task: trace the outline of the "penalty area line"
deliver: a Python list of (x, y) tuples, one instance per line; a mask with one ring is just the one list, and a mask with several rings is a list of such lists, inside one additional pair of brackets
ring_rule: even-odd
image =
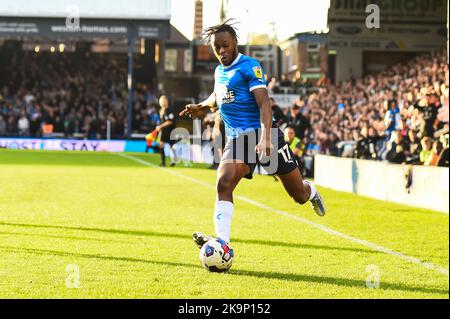
[[(396, 257), (408, 262), (419, 265), (427, 269), (434, 270), (444, 275), (449, 276), (449, 270), (445, 268), (429, 262), (425, 262), (419, 259), (385, 247), (359, 238), (348, 235), (318, 223), (313, 222), (305, 218), (291, 214), (285, 211), (279, 210), (250, 199), (246, 197), (235, 194), (235, 198), (265, 210), (297, 221), (315, 228), (333, 236), (339, 237), (348, 241), (359, 244), (376, 251)], [(211, 189), (216, 189), (213, 185), (168, 169), (165, 169), (141, 159), (121, 153), (113, 153), (117, 155), (139, 163), (143, 165), (160, 169), (167, 173), (184, 179)]]

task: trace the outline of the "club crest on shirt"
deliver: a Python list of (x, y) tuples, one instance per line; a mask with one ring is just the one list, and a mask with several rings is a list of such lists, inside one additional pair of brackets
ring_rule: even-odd
[(256, 77), (260, 79), (263, 77), (262, 70), (260, 66), (255, 66), (254, 68), (253, 66), (253, 71)]

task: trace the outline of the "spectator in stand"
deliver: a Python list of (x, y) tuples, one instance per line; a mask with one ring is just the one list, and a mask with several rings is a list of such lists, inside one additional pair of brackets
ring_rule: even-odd
[(388, 143), (386, 158), (386, 160), (392, 163), (395, 163), (400, 164), (405, 162), (406, 160), (406, 154), (405, 152), (408, 147), (407, 141), (404, 138), (400, 130), (396, 130), (392, 134), (393, 139)]
[(291, 87), (292, 85), (292, 84), (288, 79), (286, 75), (287, 74), (282, 74), (281, 77), (280, 82), (280, 86), (283, 87)]
[(398, 129), (400, 125), (400, 119), (401, 119), (398, 108), (397, 103), (395, 100), (391, 99), (391, 100), (387, 101), (385, 105), (386, 105), (386, 109), (387, 109), (385, 117), (385, 121), (386, 133), (387, 137), (391, 136), (392, 132)]
[(439, 127), (439, 121), (437, 120), (437, 116), (442, 105), (441, 105), (437, 95), (434, 91), (433, 93), (427, 94), (427, 105), (423, 109), (425, 124), (425, 136), (432, 137), (434, 133)]
[(322, 87), (327, 87), (330, 83), (330, 82), (327, 76), (326, 75), (322, 75), (320, 79), (318, 81), (317, 86)]
[(385, 137), (383, 136), (379, 136), (376, 131), (374, 127), (369, 127), (368, 131), (369, 137), (369, 148), (371, 155), (372, 153), (371, 158), (374, 159), (379, 159), (378, 155), (380, 150), (383, 146)]
[(17, 124), (19, 136), (29, 136), (29, 130), (30, 124), (25, 112), (25, 110), (23, 110), (20, 112), (20, 116), (17, 122)]
[(64, 133), (64, 120), (59, 114), (57, 115), (56, 115), (54, 123), (54, 132), (57, 133)]
[(7, 119), (6, 134), (8, 136), (16, 136), (18, 132), (17, 131), (17, 127), (15, 119), (13, 115), (9, 115)]
[(440, 155), (438, 163), (438, 166), (445, 167), (449, 167), (449, 133), (447, 132), (446, 134), (442, 134), (440, 137), (440, 140), (443, 146), (443, 150)]
[(406, 155), (407, 157), (408, 163), (413, 164), (420, 164), (419, 157), (420, 152), (421, 150), (421, 146), (420, 139), (418, 136), (418, 131), (413, 129), (410, 129), (408, 133), (408, 137), (409, 147), (406, 151)]
[(285, 123), (287, 122), (287, 118), (281, 109), (276, 103), (274, 99), (275, 98), (270, 97), (270, 100), (272, 108), (272, 113), (274, 121), (278, 127), (280, 127)]
[(431, 156), (432, 154), (433, 140), (429, 137), (427, 136), (423, 138), (422, 137), (421, 144), (422, 149), (419, 155), (420, 163), (423, 164), (427, 162)]
[(433, 145), (431, 154), (424, 163), (425, 166), (438, 166), (438, 161), (439, 163), (440, 156), (443, 150), (443, 144), (439, 141), (438, 140), (433, 142)]
[(336, 134), (331, 133), (330, 136), (329, 153), (329, 155), (335, 156), (339, 156), (339, 149), (337, 145), (338, 145), (339, 141), (338, 136), (337, 138)]
[(311, 125), (310, 120), (308, 117), (308, 114), (306, 110), (305, 112), (305, 116), (301, 111), (301, 106), (303, 106), (303, 102), (302, 101), (298, 99), (298, 100), (291, 110), (290, 115), (288, 119), (288, 126), (290, 126), (294, 128), (297, 137), (298, 137), (303, 140), (308, 134), (311, 129)]
[(358, 141), (357, 140), (356, 147), (354, 153), (354, 157), (360, 159), (373, 159), (373, 160), (377, 158), (376, 147), (375, 142), (376, 144), (376, 142), (373, 138), (369, 136), (369, 130), (367, 127), (363, 127), (361, 131), (361, 136)]
[(361, 134), (359, 130), (357, 129), (353, 129), (352, 132), (352, 137), (353, 141), (357, 141), (361, 139)]
[(7, 124), (4, 119), (3, 117), (4, 116), (0, 114), (0, 136), (5, 136), (7, 131)]
[(311, 156), (321, 153), (319, 137), (316, 137), (307, 145), (306, 150), (306, 155)]
[(278, 93), (279, 93), (280, 89), (279, 90), (280, 84), (275, 77), (272, 77), (268, 82), (267, 87), (269, 94)]

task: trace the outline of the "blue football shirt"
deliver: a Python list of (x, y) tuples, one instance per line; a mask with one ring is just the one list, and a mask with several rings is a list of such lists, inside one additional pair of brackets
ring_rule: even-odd
[(266, 88), (266, 83), (264, 77), (264, 72), (259, 62), (252, 58), (239, 53), (235, 60), (228, 66), (218, 65), (215, 71), (215, 83), (214, 90), (216, 97), (216, 102), (219, 108), (222, 119), (225, 125), (226, 134), (228, 139), (235, 138), (244, 132), (256, 129), (261, 127), (260, 120), (260, 111), (252, 92), (255, 88)]

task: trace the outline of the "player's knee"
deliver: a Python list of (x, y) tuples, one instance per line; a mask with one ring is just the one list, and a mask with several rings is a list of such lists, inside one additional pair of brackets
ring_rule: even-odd
[(233, 183), (232, 179), (228, 177), (223, 176), (219, 178), (217, 182), (217, 191), (219, 194), (228, 193), (232, 192), (233, 188)]

